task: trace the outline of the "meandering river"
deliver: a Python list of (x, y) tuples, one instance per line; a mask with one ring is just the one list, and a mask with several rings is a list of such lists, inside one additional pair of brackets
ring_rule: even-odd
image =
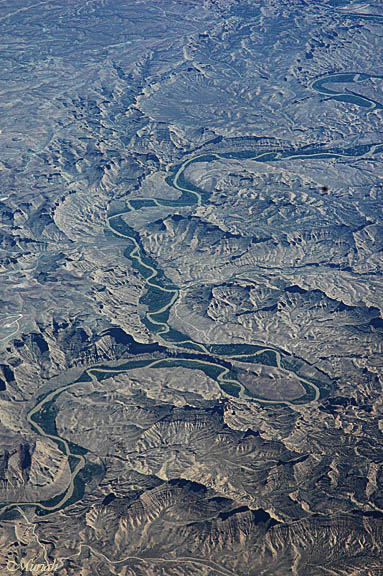
[[(16, 502), (2, 505), (1, 514), (17, 507), (34, 506), (42, 513), (57, 511), (76, 499), (76, 491), (84, 480), (79, 475), (87, 466), (85, 450), (60, 437), (46, 414), (63, 392), (90, 380), (97, 386), (100, 379), (138, 368), (170, 368), (179, 366), (203, 371), (218, 383), (224, 395), (248, 401), (253, 400), (269, 404), (292, 404), (318, 401), (327, 387), (314, 379), (304, 378), (294, 370), (294, 358), (286, 352), (270, 346), (260, 346), (249, 344), (211, 344), (195, 341), (171, 327), (169, 323), (169, 313), (179, 297), (180, 289), (171, 282), (141, 246), (139, 236), (123, 219), (124, 214), (137, 211), (146, 206), (163, 206), (174, 208), (181, 206), (192, 208), (204, 204), (209, 194), (186, 180), (185, 169), (195, 162), (209, 162), (219, 159), (245, 159), (261, 162), (315, 158), (358, 157), (375, 154), (383, 151), (383, 143), (373, 143), (346, 149), (329, 148), (318, 146), (264, 151), (258, 154), (251, 150), (244, 150), (224, 153), (216, 152), (203, 153), (190, 157), (174, 168), (167, 182), (182, 194), (177, 200), (166, 200), (158, 198), (140, 197), (128, 200), (124, 210), (107, 218), (106, 227), (115, 235), (127, 241), (126, 256), (144, 277), (146, 289), (141, 301), (147, 309), (142, 321), (162, 344), (139, 344), (131, 337), (130, 352), (138, 357), (117, 366), (93, 366), (87, 369), (78, 380), (54, 390), (39, 398), (27, 415), (28, 423), (35, 432), (56, 442), (59, 448), (68, 458), (70, 465), (70, 481), (64, 492), (47, 502)], [(265, 363), (294, 374), (306, 391), (305, 395), (295, 401), (285, 400), (272, 400), (252, 395), (237, 377), (237, 367), (251, 363)], [(373, 78), (382, 78), (362, 73), (343, 73), (328, 75), (314, 81), (310, 87), (318, 93), (368, 109), (383, 108), (381, 104), (352, 91), (332, 90), (328, 85), (358, 83)], [(153, 345), (162, 357), (154, 359), (147, 357), (153, 349)], [(88, 476), (98, 472), (90, 467)]]

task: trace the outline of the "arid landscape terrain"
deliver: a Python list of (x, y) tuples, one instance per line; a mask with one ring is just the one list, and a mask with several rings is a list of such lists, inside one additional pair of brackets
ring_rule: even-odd
[(67, 576), (383, 576), (383, 5), (373, 0), (259, 0), (1, 0), (0, 5), (1, 50), (0, 119), (0, 574), (48, 573)]

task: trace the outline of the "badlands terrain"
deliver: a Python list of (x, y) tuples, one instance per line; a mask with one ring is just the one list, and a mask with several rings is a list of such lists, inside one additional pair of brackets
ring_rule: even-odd
[(114, 576), (383, 576), (383, 256), (383, 9), (379, 2), (286, 0), (1, 0), (0, 5), (1, 50), (0, 113), (0, 573), (22, 575), (28, 561), (45, 567), (55, 562), (54, 574)]

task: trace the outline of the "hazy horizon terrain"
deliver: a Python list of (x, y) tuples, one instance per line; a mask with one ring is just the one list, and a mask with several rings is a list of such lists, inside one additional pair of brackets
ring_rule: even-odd
[(243, 0), (1, 0), (0, 5), (1, 50), (0, 107), (0, 564), (3, 574), (48, 573), (60, 575), (177, 576), (383, 576), (383, 409), (382, 405), (383, 349), (383, 6), (374, 1)]

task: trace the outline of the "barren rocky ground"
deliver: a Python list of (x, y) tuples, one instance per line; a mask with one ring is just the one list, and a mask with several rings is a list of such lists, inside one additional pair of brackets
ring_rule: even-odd
[(1, 51), (0, 104), (0, 560), (2, 573), (24, 574), (27, 561), (45, 566), (55, 561), (55, 575), (189, 576), (376, 576), (383, 575), (383, 408), (382, 403), (383, 289), (383, 74), (382, 61), (383, 10), (378, 2), (281, 0), (181, 0), (3, 0), (0, 4)]

